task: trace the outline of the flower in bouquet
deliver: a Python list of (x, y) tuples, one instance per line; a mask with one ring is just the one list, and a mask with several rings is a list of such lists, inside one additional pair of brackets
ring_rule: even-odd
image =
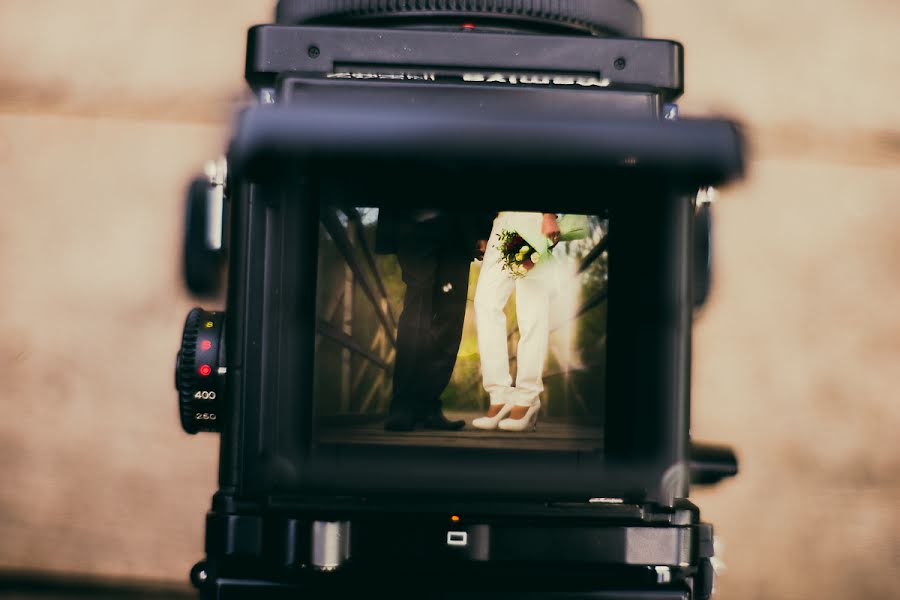
[(496, 247), (500, 255), (499, 260), (503, 269), (511, 274), (515, 278), (524, 277), (542, 258), (541, 253), (531, 247), (525, 239), (516, 231), (502, 230), (499, 236), (499, 241)]

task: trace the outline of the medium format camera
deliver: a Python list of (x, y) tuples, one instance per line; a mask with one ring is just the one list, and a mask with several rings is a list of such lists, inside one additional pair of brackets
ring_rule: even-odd
[(642, 14), (631, 0), (470, 0), (316, 1), (280, 0), (276, 22), (249, 31), (245, 76), (259, 103), (240, 112), (226, 156), (189, 190), (185, 250), (185, 282), (198, 294), (211, 294), (227, 279), (225, 310), (193, 309), (187, 319), (175, 370), (182, 426), (187, 431), (221, 433), (219, 486), (207, 515), (205, 557), (190, 574), (203, 598), (305, 597), (708, 599), (713, 585), (713, 535), (688, 497), (691, 484), (712, 484), (738, 471), (732, 450), (693, 442), (690, 433), (691, 320), (708, 291), (711, 253), (708, 190), (742, 175), (742, 141), (737, 127), (727, 121), (679, 119), (676, 102), (683, 92), (683, 49), (677, 42), (641, 38)]

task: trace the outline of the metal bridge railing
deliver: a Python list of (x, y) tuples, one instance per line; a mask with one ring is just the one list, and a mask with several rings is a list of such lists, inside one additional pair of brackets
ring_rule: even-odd
[[(394, 316), (389, 298), (372, 249), (364, 233), (365, 229), (361, 216), (355, 208), (348, 207), (340, 209), (347, 218), (347, 227), (343, 225), (335, 208), (324, 208), (320, 217), (321, 223), (345, 262), (347, 271), (344, 284), (330, 301), (324, 315), (317, 319), (316, 328), (318, 335), (317, 346), (322, 339), (327, 339), (342, 347), (340, 408), (343, 413), (352, 410), (351, 395), (361, 386), (372, 368), (380, 370), (355, 409), (363, 413), (367, 412), (375, 401), (386, 402), (396, 345), (397, 320)], [(356, 285), (361, 289), (373, 311), (379, 325), (378, 330), (367, 348), (352, 336), (353, 309), (353, 296)], [(351, 358), (354, 354), (365, 361), (354, 373), (351, 367)], [(343, 306), (343, 315), (341, 327), (332, 323)]]

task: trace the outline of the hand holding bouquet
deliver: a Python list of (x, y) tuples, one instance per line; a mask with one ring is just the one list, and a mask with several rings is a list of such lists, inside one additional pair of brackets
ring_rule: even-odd
[(542, 259), (542, 253), (531, 247), (525, 239), (517, 232), (503, 229), (499, 235), (499, 241), (496, 247), (500, 254), (499, 260), (504, 270), (510, 273), (513, 278), (519, 278), (524, 276)]
[(503, 270), (508, 272), (513, 278), (522, 278), (542, 260), (551, 260), (553, 247), (558, 243), (573, 241), (586, 237), (589, 227), (587, 217), (580, 215), (564, 215), (559, 219), (552, 213), (511, 213), (506, 223), (515, 227), (501, 230), (496, 248), (500, 255), (499, 260)]

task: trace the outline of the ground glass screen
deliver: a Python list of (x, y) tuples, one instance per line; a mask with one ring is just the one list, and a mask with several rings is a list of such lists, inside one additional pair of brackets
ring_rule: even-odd
[(606, 381), (607, 293), (608, 289), (607, 220), (601, 216), (534, 212), (423, 210), (322, 205), (319, 231), (314, 382), (315, 442), (329, 444), (376, 444), (548, 450), (596, 450), (602, 447)]

